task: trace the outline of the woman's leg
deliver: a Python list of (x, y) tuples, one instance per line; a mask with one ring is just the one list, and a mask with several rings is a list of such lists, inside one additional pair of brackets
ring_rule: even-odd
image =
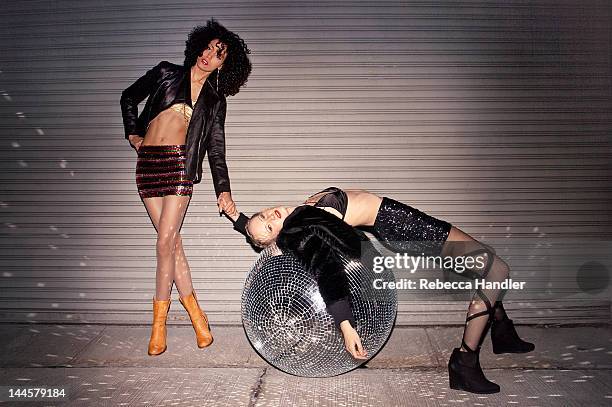
[[(448, 364), (449, 374), (449, 384), (452, 389), (462, 390), (477, 393), (495, 393), (500, 391), (500, 387), (486, 378), (479, 363), (479, 353), (481, 345), (491, 324), (492, 316), (494, 312), (492, 304), (501, 296), (501, 290), (491, 287), (487, 287), (477, 290), (469, 305), (461, 344), (460, 348), (455, 348), (452, 353)], [(472, 238), (457, 228), (452, 227), (440, 254), (444, 256), (461, 257), (472, 257), (478, 266), (470, 269), (468, 273), (473, 277), (485, 280), (486, 283), (501, 282), (509, 276), (509, 268), (490, 248)]]
[[(478, 277), (488, 282), (501, 282), (507, 278), (509, 274), (508, 266), (489, 248), (447, 222), (435, 218), (417, 209), (384, 196), (380, 204), (374, 224), (374, 230), (380, 241), (393, 251), (418, 253), (456, 257), (469, 255), (479, 259), (482, 263), (482, 267), (470, 271)], [(484, 289), (478, 291), (470, 305), (462, 350), (475, 349), (479, 346), (483, 337), (489, 326), (489, 317), (493, 312), (493, 305), (501, 296), (500, 290), (492, 289)]]
[(179, 292), (180, 297), (185, 297), (190, 295), (193, 290), (190, 268), (186, 257), (184, 251), (180, 234), (179, 233), (175, 247), (175, 258), (174, 281)]
[[(190, 268), (183, 248), (181, 236), (179, 231), (176, 241), (174, 253), (175, 265), (173, 279), (181, 297), (189, 295), (192, 291), (192, 282)], [(156, 230), (159, 231), (159, 227), (163, 206), (163, 197), (156, 197), (154, 198), (147, 198), (143, 200), (147, 209), (149, 215)], [(160, 284), (156, 284), (156, 286), (161, 287), (167, 286), (167, 282), (160, 282)]]
[[(381, 242), (393, 251), (400, 252), (457, 257), (462, 256), (470, 256), (478, 260), (478, 267), (470, 270), (470, 274), (475, 274), (477, 278), (484, 279), (486, 283), (503, 282), (509, 276), (509, 269), (506, 263), (489, 248), (447, 222), (437, 219), (401, 202), (385, 197), (380, 205), (374, 225), (374, 231)], [(490, 326), (496, 301), (500, 300), (503, 294), (502, 290), (489, 286), (477, 291), (469, 306), (461, 347), (454, 350), (449, 361), (449, 373), (450, 387), (477, 393), (494, 393), (499, 391), (499, 386), (486, 379), (479, 363), (479, 352), (480, 346)], [(505, 313), (501, 307), (497, 314), (502, 318)]]
[(187, 295), (191, 292), (191, 280), (187, 262), (183, 250), (179, 232), (191, 197), (185, 196), (168, 195), (162, 198), (147, 198), (143, 200), (151, 218), (157, 230), (156, 254), (157, 258), (156, 281), (156, 300), (167, 300), (170, 296), (172, 284), (175, 280), (177, 268), (181, 285), (177, 280), (177, 287), (180, 292), (188, 290)]
[[(474, 239), (459, 229), (452, 227), (447, 240), (440, 255), (453, 257), (464, 256), (469, 256), (477, 259), (482, 266), (469, 270), (476, 278), (483, 279), (487, 282), (501, 282), (509, 277), (509, 267), (502, 259), (495, 255), (492, 249)], [(468, 307), (467, 318), (461, 347), (462, 351), (475, 351), (480, 347), (495, 313), (494, 305), (503, 295), (503, 290), (492, 288), (478, 289)], [(504, 316), (499, 311), (498, 316)]]

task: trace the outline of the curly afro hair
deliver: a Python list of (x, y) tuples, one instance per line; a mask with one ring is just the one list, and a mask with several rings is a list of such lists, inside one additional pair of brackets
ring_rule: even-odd
[[(212, 40), (217, 39), (227, 47), (227, 54), (220, 76), (218, 70), (211, 75), (219, 75), (218, 84), (218, 91), (225, 96), (232, 96), (238, 93), (241, 87), (245, 84), (252, 69), (251, 63), (248, 57), (250, 51), (244, 41), (236, 34), (228, 30), (213, 19), (207, 21), (206, 26), (198, 26), (193, 29), (188, 36), (186, 43), (184, 66), (190, 68), (195, 65), (197, 59)], [(212, 83), (216, 83), (217, 77), (211, 76)]]

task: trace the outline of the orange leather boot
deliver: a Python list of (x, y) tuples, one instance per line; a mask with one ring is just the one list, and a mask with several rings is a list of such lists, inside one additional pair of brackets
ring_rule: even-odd
[(188, 296), (184, 297), (180, 297), (180, 301), (189, 314), (194, 330), (196, 334), (197, 344), (199, 348), (203, 348), (209, 346), (213, 343), (213, 339), (206, 314), (200, 309), (196, 296), (195, 291), (192, 290), (192, 293)]
[(166, 328), (166, 321), (168, 312), (170, 305), (170, 299), (166, 300), (158, 301), (153, 298), (153, 322), (151, 335), (148, 348), (148, 354), (152, 356), (162, 354), (167, 349), (166, 342), (167, 331)]

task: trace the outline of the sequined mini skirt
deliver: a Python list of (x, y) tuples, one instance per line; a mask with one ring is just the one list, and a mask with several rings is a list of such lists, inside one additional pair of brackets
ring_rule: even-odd
[(384, 196), (374, 224), (374, 231), (380, 241), (391, 250), (398, 252), (433, 255), (438, 255), (448, 237), (452, 224), (426, 214), (410, 206)]
[(188, 178), (185, 167), (186, 155), (185, 145), (162, 145), (158, 146), (141, 146), (138, 150), (138, 156), (136, 168), (136, 182), (140, 198), (161, 197), (168, 195), (191, 196), (193, 189), (193, 181)]

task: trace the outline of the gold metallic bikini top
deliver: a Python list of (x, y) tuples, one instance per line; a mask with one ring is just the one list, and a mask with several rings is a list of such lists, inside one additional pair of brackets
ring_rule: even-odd
[[(190, 120), (192, 116), (193, 112), (193, 108), (185, 103), (184, 102), (178, 103), (172, 105), (165, 110), (171, 110), (177, 113), (182, 115), (185, 121), (185, 127), (188, 128)], [(157, 119), (157, 117), (148, 123), (147, 130), (153, 122)], [(195, 105), (196, 101), (192, 101), (192, 104)]]
[[(180, 114), (182, 114), (185, 120), (186, 126), (188, 126), (188, 125), (193, 113), (193, 108), (185, 103), (177, 103), (173, 105), (168, 108)], [(196, 101), (192, 101), (192, 105), (193, 103), (195, 106)]]

